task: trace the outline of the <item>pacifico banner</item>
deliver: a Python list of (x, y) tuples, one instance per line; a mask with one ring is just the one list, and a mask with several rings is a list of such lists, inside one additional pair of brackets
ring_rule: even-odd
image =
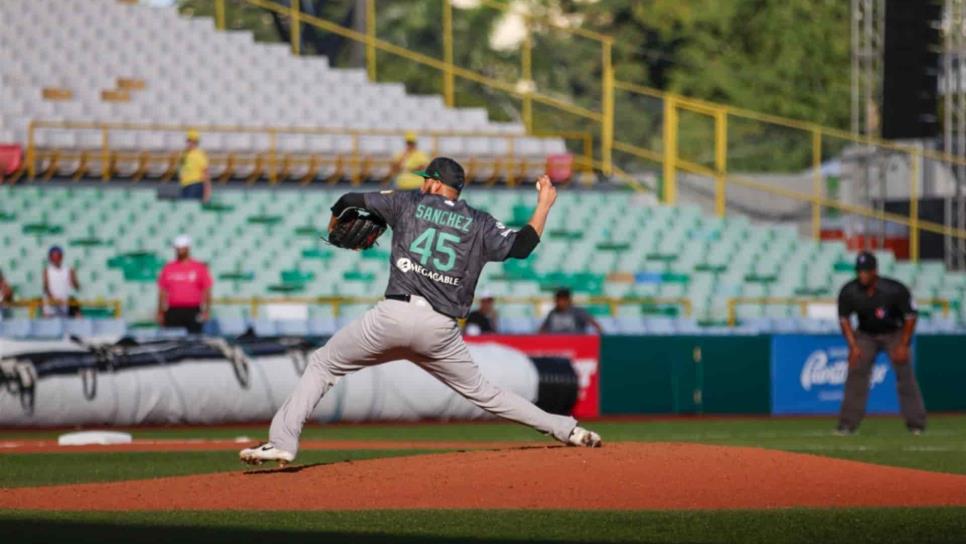
[[(844, 396), (844, 386), (848, 370), (848, 348), (843, 338), (837, 335), (773, 335), (771, 350), (771, 401), (773, 414), (837, 414)], [(885, 353), (880, 353), (875, 359), (871, 374), (867, 413), (890, 414), (898, 412), (895, 374)]]
[(476, 344), (492, 342), (514, 348), (531, 357), (562, 357), (569, 360), (578, 380), (578, 396), (571, 415), (577, 418), (592, 418), (600, 416), (599, 376), (600, 346), (600, 337), (595, 335), (483, 335), (481, 336), (464, 336), (467, 342)]

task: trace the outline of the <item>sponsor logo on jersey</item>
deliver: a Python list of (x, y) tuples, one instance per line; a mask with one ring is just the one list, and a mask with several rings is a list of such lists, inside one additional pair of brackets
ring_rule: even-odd
[(501, 222), (497, 221), (496, 226), (500, 233), (499, 235), (503, 237), (507, 237), (515, 231), (507, 227)]
[[(817, 350), (810, 354), (802, 368), (800, 379), (800, 384), (805, 391), (809, 391), (815, 386), (836, 386), (844, 384), (848, 373), (847, 350), (835, 350), (837, 355), (831, 362), (829, 352), (825, 350)], [(871, 389), (884, 382), (888, 371), (888, 365), (880, 364), (872, 366)]]
[(412, 272), (442, 284), (456, 286), (460, 285), (460, 278), (445, 275), (417, 264), (413, 262), (409, 259), (404, 257), (398, 259), (395, 264), (401, 272), (406, 273)]

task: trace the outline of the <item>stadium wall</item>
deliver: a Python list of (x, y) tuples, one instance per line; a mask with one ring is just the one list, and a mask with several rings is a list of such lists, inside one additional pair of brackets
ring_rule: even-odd
[(765, 336), (604, 336), (601, 349), (601, 410), (603, 414), (675, 413), (769, 413), (769, 338)]
[[(600, 376), (601, 414), (606, 415), (635, 414), (718, 414), (832, 415), (838, 412), (847, 373), (847, 347), (840, 335), (777, 334), (745, 336), (604, 336), (601, 345)], [(962, 365), (962, 349), (966, 344), (966, 335), (918, 335), (913, 346), (916, 372), (928, 410), (935, 412), (964, 411), (966, 407), (962, 386), (966, 381), (966, 365)], [(880, 353), (873, 376), (869, 405), (869, 413), (893, 414), (898, 412), (894, 372), (886, 356)]]

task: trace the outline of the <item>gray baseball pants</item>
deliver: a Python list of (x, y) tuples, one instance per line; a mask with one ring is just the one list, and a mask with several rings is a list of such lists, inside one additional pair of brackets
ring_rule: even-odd
[(473, 361), (455, 320), (436, 312), (422, 297), (413, 297), (412, 301), (384, 300), (338, 332), (321, 348), (312, 353), (307, 366), (295, 389), (273, 418), (270, 429), (270, 442), (282, 450), (296, 454), (303, 425), (325, 393), (343, 376), (366, 367), (400, 359), (412, 361), (477, 406), (497, 416), (530, 426), (563, 442), (567, 441), (577, 422), (571, 417), (549, 414), (518, 395), (500, 389), (486, 380)]
[[(880, 351), (890, 353), (892, 348), (901, 341), (902, 335), (901, 331), (874, 335), (858, 331), (856, 335), (856, 340), (862, 355), (855, 368), (849, 368), (845, 386), (845, 392), (840, 412), (839, 427), (853, 430), (857, 428), (865, 415), (873, 360)], [(896, 374), (898, 398), (902, 414), (908, 428), (924, 429), (926, 425), (926, 411), (911, 361), (900, 365), (892, 364)]]

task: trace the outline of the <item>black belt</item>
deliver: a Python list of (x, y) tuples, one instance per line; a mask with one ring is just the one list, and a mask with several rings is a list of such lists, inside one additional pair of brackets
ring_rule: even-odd
[[(411, 301), (412, 295), (404, 294), (385, 294), (385, 299), (389, 300), (393, 300), (402, 301), (407, 303)], [(458, 319), (458, 318), (437, 310), (430, 304), (430, 308), (439, 313), (452, 319)], [(427, 303), (429, 302), (427, 299)]]

